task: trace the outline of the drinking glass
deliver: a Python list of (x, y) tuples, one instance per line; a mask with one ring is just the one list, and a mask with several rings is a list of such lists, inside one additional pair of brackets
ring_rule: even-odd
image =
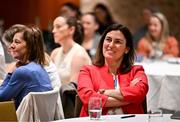
[(90, 97), (88, 105), (89, 115), (90, 119), (93, 120), (99, 120), (101, 116), (102, 112), (102, 99), (98, 97)]
[(152, 109), (149, 114), (149, 122), (161, 121), (161, 120), (163, 116), (162, 110), (158, 109)]

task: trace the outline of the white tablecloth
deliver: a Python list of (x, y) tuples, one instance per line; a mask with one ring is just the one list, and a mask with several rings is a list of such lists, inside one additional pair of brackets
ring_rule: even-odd
[(161, 116), (148, 117), (150, 116), (147, 114), (136, 114), (138, 115), (134, 115), (136, 116), (134, 117), (129, 118), (121, 119), (122, 116), (128, 116), (126, 115), (112, 115), (102, 116), (100, 120), (90, 120), (89, 117), (84, 117), (74, 118), (61, 120), (53, 121), (54, 122), (179, 122), (179, 121), (174, 119), (170, 119), (171, 114), (170, 116), (170, 114), (165, 114)]
[(149, 83), (149, 90), (147, 96), (147, 107), (148, 111), (160, 108), (171, 110), (180, 110), (180, 64), (174, 64), (166, 62), (158, 61), (151, 62), (149, 61), (150, 62), (137, 63), (143, 66), (148, 77)]

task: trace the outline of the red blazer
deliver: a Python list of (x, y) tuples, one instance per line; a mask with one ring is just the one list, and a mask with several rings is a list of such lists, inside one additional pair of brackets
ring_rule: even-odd
[[(104, 107), (108, 96), (101, 94), (97, 93), (99, 89), (114, 89), (114, 84), (113, 77), (108, 71), (108, 66), (99, 67), (92, 65), (90, 66), (84, 66), (80, 71), (80, 73), (78, 79), (78, 94), (83, 104), (81, 111), (80, 116), (88, 116), (88, 101), (91, 96), (97, 96), (102, 98), (102, 105), (103, 109), (102, 110), (102, 114), (105, 115), (107, 114), (108, 108)], [(148, 83), (147, 76), (145, 75), (143, 67), (141, 66), (135, 65), (137, 66), (132, 66), (131, 71), (127, 72), (129, 73), (123, 74), (119, 73), (118, 76), (120, 88), (120, 91), (124, 98), (125, 99), (123, 100), (131, 103), (125, 106), (122, 106), (123, 112), (129, 114), (139, 114), (144, 113), (143, 110), (142, 103), (148, 91)], [(140, 80), (139, 82), (134, 85), (136, 86), (130, 86), (130, 82), (135, 78), (139, 78)]]

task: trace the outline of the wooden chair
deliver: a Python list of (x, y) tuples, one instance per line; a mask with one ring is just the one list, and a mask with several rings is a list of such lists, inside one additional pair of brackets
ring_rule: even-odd
[(75, 100), (75, 104), (74, 117), (79, 117), (81, 110), (82, 106), (82, 102), (79, 97), (80, 96), (76, 95)]
[(15, 106), (14, 101), (7, 101), (3, 102), (0, 102), (0, 121), (10, 121), (17, 122), (17, 119)]

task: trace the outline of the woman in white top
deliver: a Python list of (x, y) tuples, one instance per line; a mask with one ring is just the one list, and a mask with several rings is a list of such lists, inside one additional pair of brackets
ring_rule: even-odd
[(54, 21), (53, 26), (53, 32), (55, 43), (59, 44), (62, 46), (59, 48), (57, 48), (52, 51), (51, 56), (51, 57), (55, 64), (57, 68), (62, 84), (68, 83), (72, 81), (77, 81), (77, 78), (81, 67), (86, 64), (91, 64), (91, 60), (84, 48), (75, 42), (75, 38), (76, 40), (78, 35), (79, 36), (81, 35), (78, 33), (82, 33), (78, 27), (79, 27), (77, 20), (74, 18), (70, 18), (62, 16), (58, 16)]

